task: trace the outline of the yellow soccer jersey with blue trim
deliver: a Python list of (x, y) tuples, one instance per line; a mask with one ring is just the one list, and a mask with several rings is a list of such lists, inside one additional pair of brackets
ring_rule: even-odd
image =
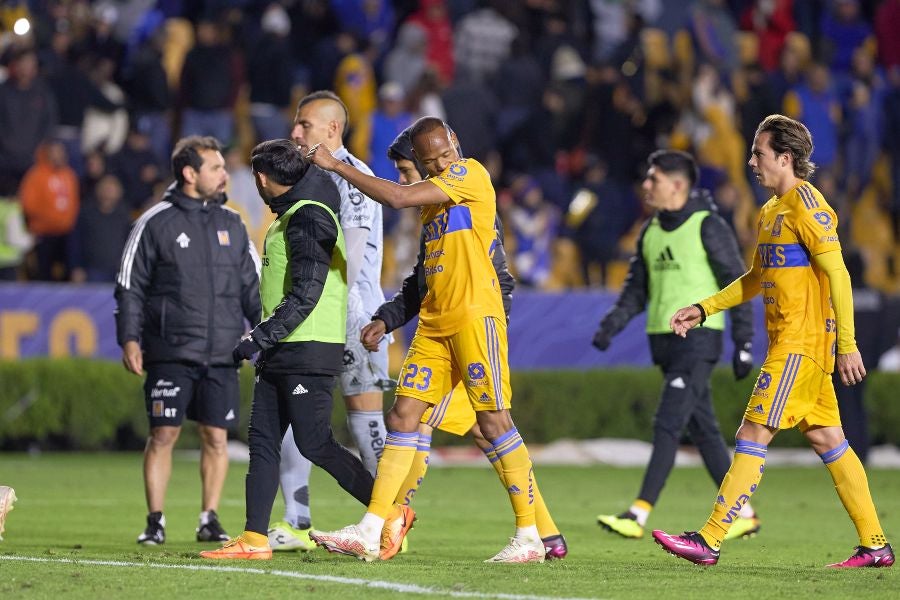
[(833, 371), (836, 346), (836, 323), (831, 301), (829, 281), (825, 273), (815, 265), (811, 257), (823, 253), (841, 249), (837, 231), (837, 216), (818, 190), (808, 182), (802, 182), (780, 197), (773, 197), (761, 209), (758, 227), (758, 245), (753, 267), (759, 269), (768, 338), (770, 356), (794, 353), (810, 357), (824, 370), (829, 373)]
[(446, 193), (450, 197), (450, 202), (422, 207), (421, 215), (425, 240), (425, 254), (424, 267), (428, 291), (421, 304), (419, 331), (427, 335), (441, 336), (452, 335), (474, 319), (490, 316), (505, 320), (499, 284), (490, 256), (496, 241), (494, 226), (496, 211), (496, 196), (486, 169), (474, 159), (462, 159), (452, 164), (439, 175), (428, 180)]

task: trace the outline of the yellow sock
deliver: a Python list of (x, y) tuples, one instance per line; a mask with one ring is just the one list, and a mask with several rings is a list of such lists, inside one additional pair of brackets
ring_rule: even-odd
[(268, 539), (267, 535), (246, 530), (244, 530), (240, 537), (251, 546), (258, 547), (268, 546)]
[(384, 452), (379, 460), (371, 499), (368, 508), (368, 512), (385, 519), (389, 513), (400, 488), (410, 471), (417, 449), (418, 431), (408, 433), (400, 432), (388, 432), (385, 439)]
[(513, 428), (494, 441), (494, 448), (502, 468), (503, 479), (515, 514), (517, 527), (528, 527), (536, 525), (534, 490), (531, 461), (526, 447), (516, 428)]
[(555, 536), (561, 533), (552, 518), (542, 496), (533, 472), (533, 464), (532, 466), (532, 482), (534, 497), (535, 516), (537, 528), (541, 538), (545, 538)]
[(870, 492), (864, 467), (856, 454), (845, 439), (842, 444), (820, 456), (831, 475), (839, 497), (855, 526), (862, 546), (873, 547), (883, 546), (886, 542)]
[[(532, 482), (534, 493), (534, 500), (536, 524), (539, 533), (542, 539), (560, 534), (559, 530), (549, 513), (533, 473), (533, 464), (532, 466)], [(506, 485), (501, 464), (494, 449), (491, 448), (483, 450), (491, 465), (496, 471), (501, 482), (506, 490)]]
[(405, 479), (400, 488), (395, 500), (396, 504), (402, 504), (409, 505), (422, 482), (428, 467), (431, 440), (431, 436), (420, 433), (418, 439), (416, 451), (409, 471)]
[(744, 440), (737, 440), (734, 459), (720, 487), (712, 513), (704, 526), (699, 533), (712, 548), (718, 550), (725, 536), (736, 518), (742, 506), (749, 500), (758, 485), (763, 473), (767, 446)]

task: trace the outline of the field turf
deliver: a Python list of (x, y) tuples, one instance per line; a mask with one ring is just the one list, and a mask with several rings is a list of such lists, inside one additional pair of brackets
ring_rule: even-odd
[[(550, 509), (570, 544), (570, 555), (564, 561), (529, 565), (490, 565), (481, 563), (501, 548), (514, 528), (508, 501), (490, 468), (432, 468), (413, 504), (420, 517), (410, 535), (410, 551), (388, 562), (368, 564), (319, 550), (308, 554), (277, 554), (272, 561), (206, 561), (197, 557), (198, 551), (212, 546), (193, 541), (199, 504), (199, 461), (188, 453), (177, 456), (167, 501), (167, 544), (159, 547), (141, 547), (134, 542), (145, 521), (140, 454), (0, 454), (0, 484), (15, 486), (19, 500), (7, 520), (5, 539), (0, 545), (0, 599), (192, 598), (427, 598), (754, 598), (873, 598), (900, 598), (900, 568), (834, 571), (822, 566), (848, 557), (858, 539), (839, 502), (825, 468), (771, 467), (753, 501), (764, 522), (759, 537), (726, 543), (718, 566), (701, 568), (663, 553), (648, 536), (638, 541), (619, 539), (596, 526), (597, 513), (616, 513), (626, 508), (640, 484), (640, 469), (539, 467), (536, 474)], [(708, 514), (714, 494), (713, 484), (702, 469), (680, 468), (673, 472), (649, 527), (673, 531), (699, 528)], [(313, 521), (317, 528), (333, 529), (358, 520), (364, 509), (317, 469), (312, 481)], [(900, 470), (871, 470), (870, 482), (888, 538), (900, 544)], [(232, 464), (219, 514), (226, 531), (237, 536), (243, 524), (245, 464)], [(279, 495), (273, 515), (280, 519), (282, 507)]]

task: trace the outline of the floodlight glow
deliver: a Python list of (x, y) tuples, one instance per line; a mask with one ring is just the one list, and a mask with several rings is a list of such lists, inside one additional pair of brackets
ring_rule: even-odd
[(13, 32), (17, 35), (21, 36), (25, 35), (30, 31), (31, 27), (29, 20), (26, 18), (20, 18), (15, 21), (13, 28)]

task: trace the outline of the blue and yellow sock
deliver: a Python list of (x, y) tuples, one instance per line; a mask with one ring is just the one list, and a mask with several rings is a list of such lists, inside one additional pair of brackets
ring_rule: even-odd
[(403, 483), (409, 473), (417, 451), (419, 432), (415, 431), (410, 433), (398, 432), (390, 432), (386, 435), (384, 451), (379, 461), (373, 488), (372, 497), (367, 511), (382, 518), (386, 518)]
[(839, 446), (819, 456), (831, 474), (836, 490), (843, 505), (847, 511), (855, 526), (862, 546), (871, 547), (879, 547), (886, 544), (886, 539), (880, 524), (870, 492), (864, 467), (858, 457), (845, 439)]
[(520, 528), (535, 526), (535, 502), (531, 460), (526, 447), (516, 428), (512, 428), (493, 442), (495, 452), (502, 466), (503, 481), (506, 487), (516, 518), (516, 526)]
[(397, 494), (395, 503), (409, 505), (422, 482), (428, 468), (431, 442), (431, 436), (420, 433), (418, 438), (416, 450), (410, 469)]
[(699, 532), (710, 547), (718, 551), (725, 536), (737, 517), (742, 507), (750, 498), (757, 488), (763, 473), (767, 449), (766, 445), (744, 440), (737, 440), (733, 461), (721, 484), (713, 510), (705, 525)]

